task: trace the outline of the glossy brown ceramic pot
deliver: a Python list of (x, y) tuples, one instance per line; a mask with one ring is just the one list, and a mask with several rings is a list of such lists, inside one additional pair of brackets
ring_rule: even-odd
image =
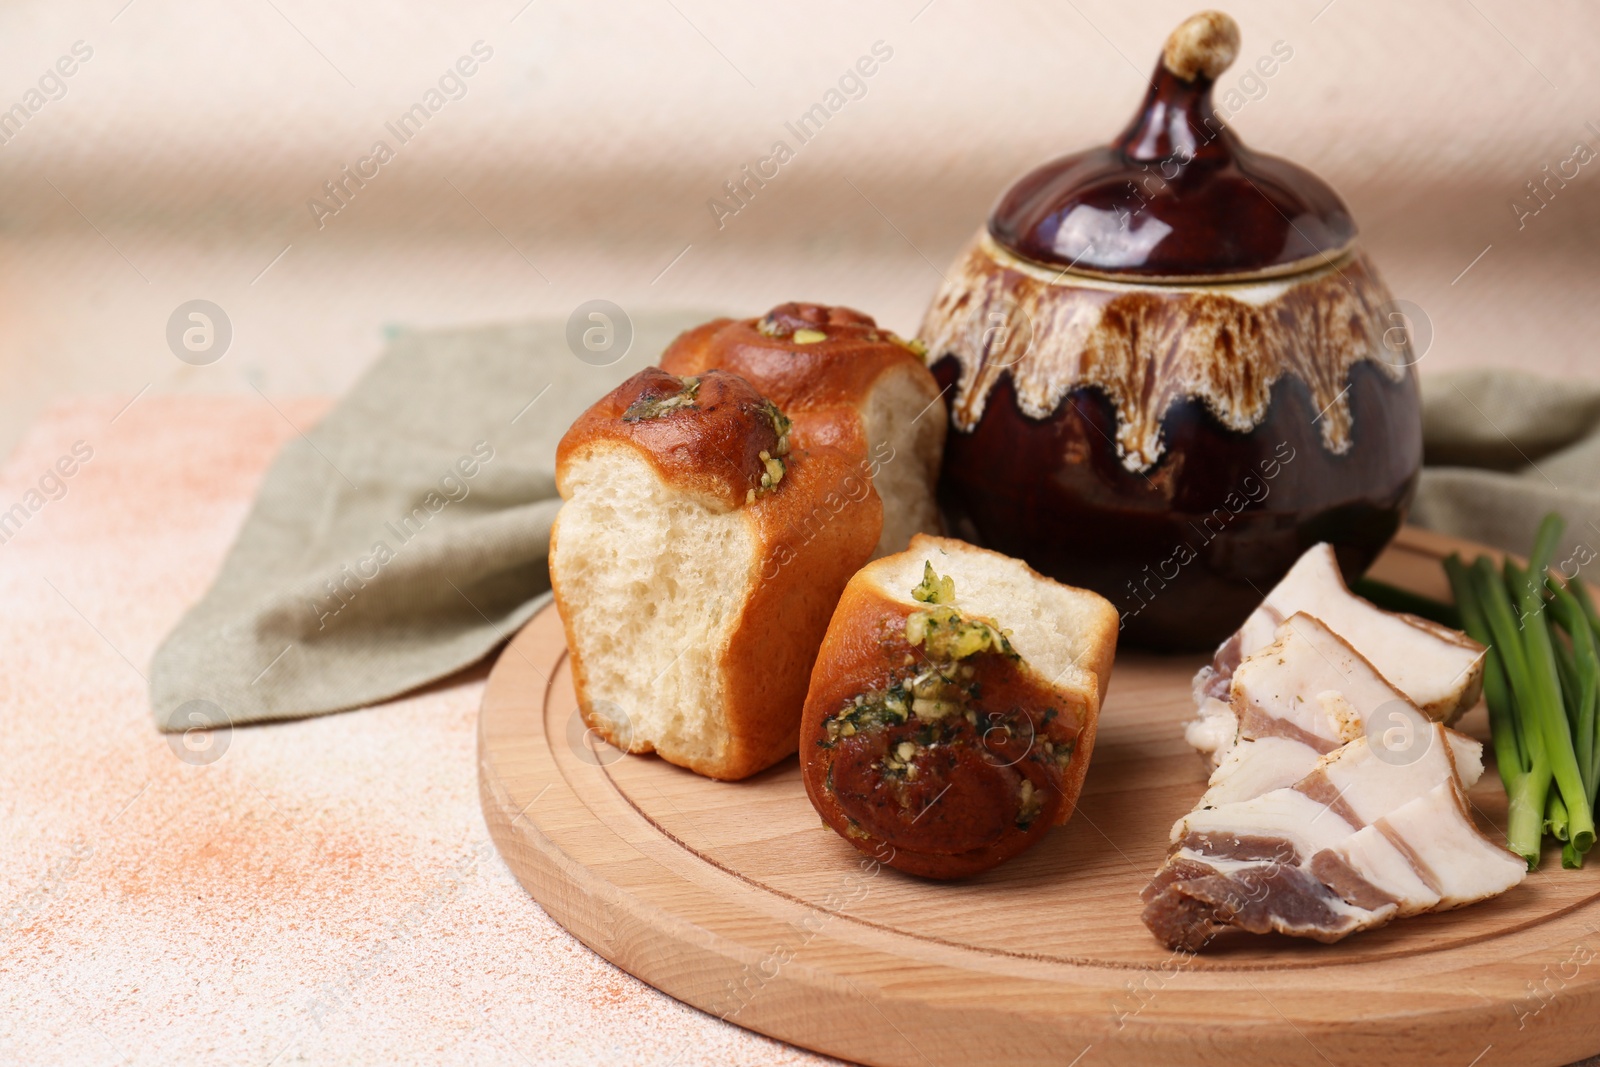
[(1388, 292), (1357, 243), (1355, 225), (1337, 194), (1307, 170), (1246, 148), (1212, 111), (1211, 86), (1238, 51), (1238, 29), (1227, 16), (1207, 11), (1188, 20), (1170, 36), (1140, 112), (1115, 143), (1050, 162), (1013, 185), (952, 269), (919, 331), (951, 410), (940, 496), (955, 534), (1026, 560), (1052, 577), (1101, 592), (1120, 608), (1125, 640), (1162, 650), (1212, 647), (1237, 627), (1306, 547), (1323, 540), (1334, 544), (1348, 578), (1362, 572), (1399, 527), (1415, 488), (1421, 457), (1420, 415), (1413, 352)]

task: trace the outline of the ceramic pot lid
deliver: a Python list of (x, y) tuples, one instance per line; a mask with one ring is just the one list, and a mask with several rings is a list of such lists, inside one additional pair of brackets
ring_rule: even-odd
[(1128, 127), (1112, 144), (1056, 159), (1025, 176), (1002, 196), (988, 223), (997, 243), (1023, 258), (1088, 274), (1154, 279), (1249, 277), (1287, 273), (1325, 263), (1351, 244), (1357, 229), (1344, 203), (1324, 181), (1290, 161), (1249, 150), (1218, 118), (1212, 106), (1212, 85), (1236, 57), (1240, 40), (1237, 24), (1223, 12), (1205, 11), (1186, 20), (1168, 38), (1141, 107)]

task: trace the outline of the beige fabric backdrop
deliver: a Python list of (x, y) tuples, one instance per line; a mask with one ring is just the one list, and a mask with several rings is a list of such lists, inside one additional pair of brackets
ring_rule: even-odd
[[(67, 4), (17, 0), (0, 10), (0, 108), (17, 101), (79, 40), (94, 53), (0, 150), (0, 383), (0, 446), (8, 448), (33, 413), (61, 391), (250, 390), (276, 394), (340, 392), (377, 353), (385, 322), (440, 325), (564, 313), (600, 296), (635, 310), (686, 304), (757, 308), (794, 297), (853, 303), (909, 331), (945, 267), (1009, 177), (1052, 154), (1109, 137), (1127, 119), (1166, 32), (1197, 5), (1185, 2), (902, 0), (755, 5), (725, 0), (492, 0), (436, 4), (112, 0)], [(1226, 5), (1244, 27), (1241, 60), (1221, 83), (1242, 93), (1232, 121), (1249, 143), (1314, 166), (1348, 199), (1392, 288), (1431, 317), (1434, 339), (1423, 370), (1500, 362), (1600, 375), (1591, 350), (1600, 322), (1594, 291), (1600, 161), (1587, 164), (1520, 228), (1509, 203), (1582, 142), (1598, 146), (1600, 8), (1573, 2), (1252, 0)], [(236, 330), (229, 353), (211, 367), (180, 364), (163, 339), (170, 311), (196, 296), (220, 303)], [(807, 145), (784, 130), (880, 40), (893, 54)], [(493, 54), (405, 145), (384, 131), (480, 39)], [(719, 229), (705, 202), (782, 137), (798, 150), (773, 181)], [(396, 156), (319, 230), (306, 202), (384, 137)], [(1271, 77), (1241, 84), (1246, 66), (1282, 39), (1294, 53)]]

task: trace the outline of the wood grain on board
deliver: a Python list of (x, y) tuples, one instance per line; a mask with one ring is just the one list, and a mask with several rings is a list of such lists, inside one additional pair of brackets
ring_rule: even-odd
[[(1183, 741), (1181, 723), (1193, 712), (1188, 682), (1203, 657), (1119, 656), (1078, 814), (1029, 853), (974, 880), (936, 884), (876, 866), (823, 826), (806, 799), (794, 758), (743, 783), (716, 783), (650, 757), (627, 756), (594, 741), (577, 714), (559, 617), (547, 607), (510, 643), (490, 675), (480, 722), (480, 787), (485, 814), (500, 850), (523, 884), (553, 917), (606, 959), (687, 1003), (733, 1022), (811, 1049), (871, 1064), (1115, 1064), (1560, 1065), (1600, 1049), (1600, 864), (1565, 872), (1552, 849), (1538, 872), (1503, 897), (1456, 912), (1416, 917), (1327, 946), (1276, 937), (1221, 939), (1201, 955), (1171, 952), (1140, 923), (1140, 891), (1167, 853), (1169, 829), (1205, 789), (1206, 766)], [(1430, 596), (1448, 594), (1437, 561), (1461, 543), (1408, 528), (1380, 560), (1372, 576)], [(1482, 825), (1504, 826), (1505, 796), (1492, 771), (1470, 793)], [(1486, 738), (1481, 706), (1458, 726)]]

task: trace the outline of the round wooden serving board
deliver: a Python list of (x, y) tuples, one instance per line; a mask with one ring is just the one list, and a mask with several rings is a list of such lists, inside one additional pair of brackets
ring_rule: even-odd
[[(1553, 850), (1535, 875), (1503, 897), (1457, 912), (1407, 919), (1331, 946), (1275, 937), (1222, 939), (1200, 956), (1172, 953), (1140, 924), (1140, 892), (1167, 852), (1169, 828), (1204, 791), (1206, 766), (1183, 742), (1181, 724), (1192, 712), (1188, 683), (1202, 657), (1119, 656), (1078, 813), (1031, 852), (975, 880), (937, 884), (876, 867), (820, 823), (806, 798), (794, 758), (743, 783), (709, 781), (653, 757), (626, 756), (591, 740), (577, 714), (560, 620), (552, 606), (539, 613), (508, 646), (490, 675), (480, 721), (480, 791), (489, 827), (509, 866), (550, 915), (605, 958), (674, 997), (741, 1026), (838, 1057), (881, 1065), (1319, 1064), (1478, 1067), (1566, 1064), (1600, 1048), (1600, 856), (1581, 871), (1563, 871)], [(1434, 597), (1449, 597), (1437, 561), (1459, 544), (1407, 529), (1378, 563), (1372, 576)], [(1471, 792), (1481, 820), (1502, 827), (1506, 798), (1492, 771)], [(1487, 724), (1480, 706), (1462, 727), (1483, 738)]]

